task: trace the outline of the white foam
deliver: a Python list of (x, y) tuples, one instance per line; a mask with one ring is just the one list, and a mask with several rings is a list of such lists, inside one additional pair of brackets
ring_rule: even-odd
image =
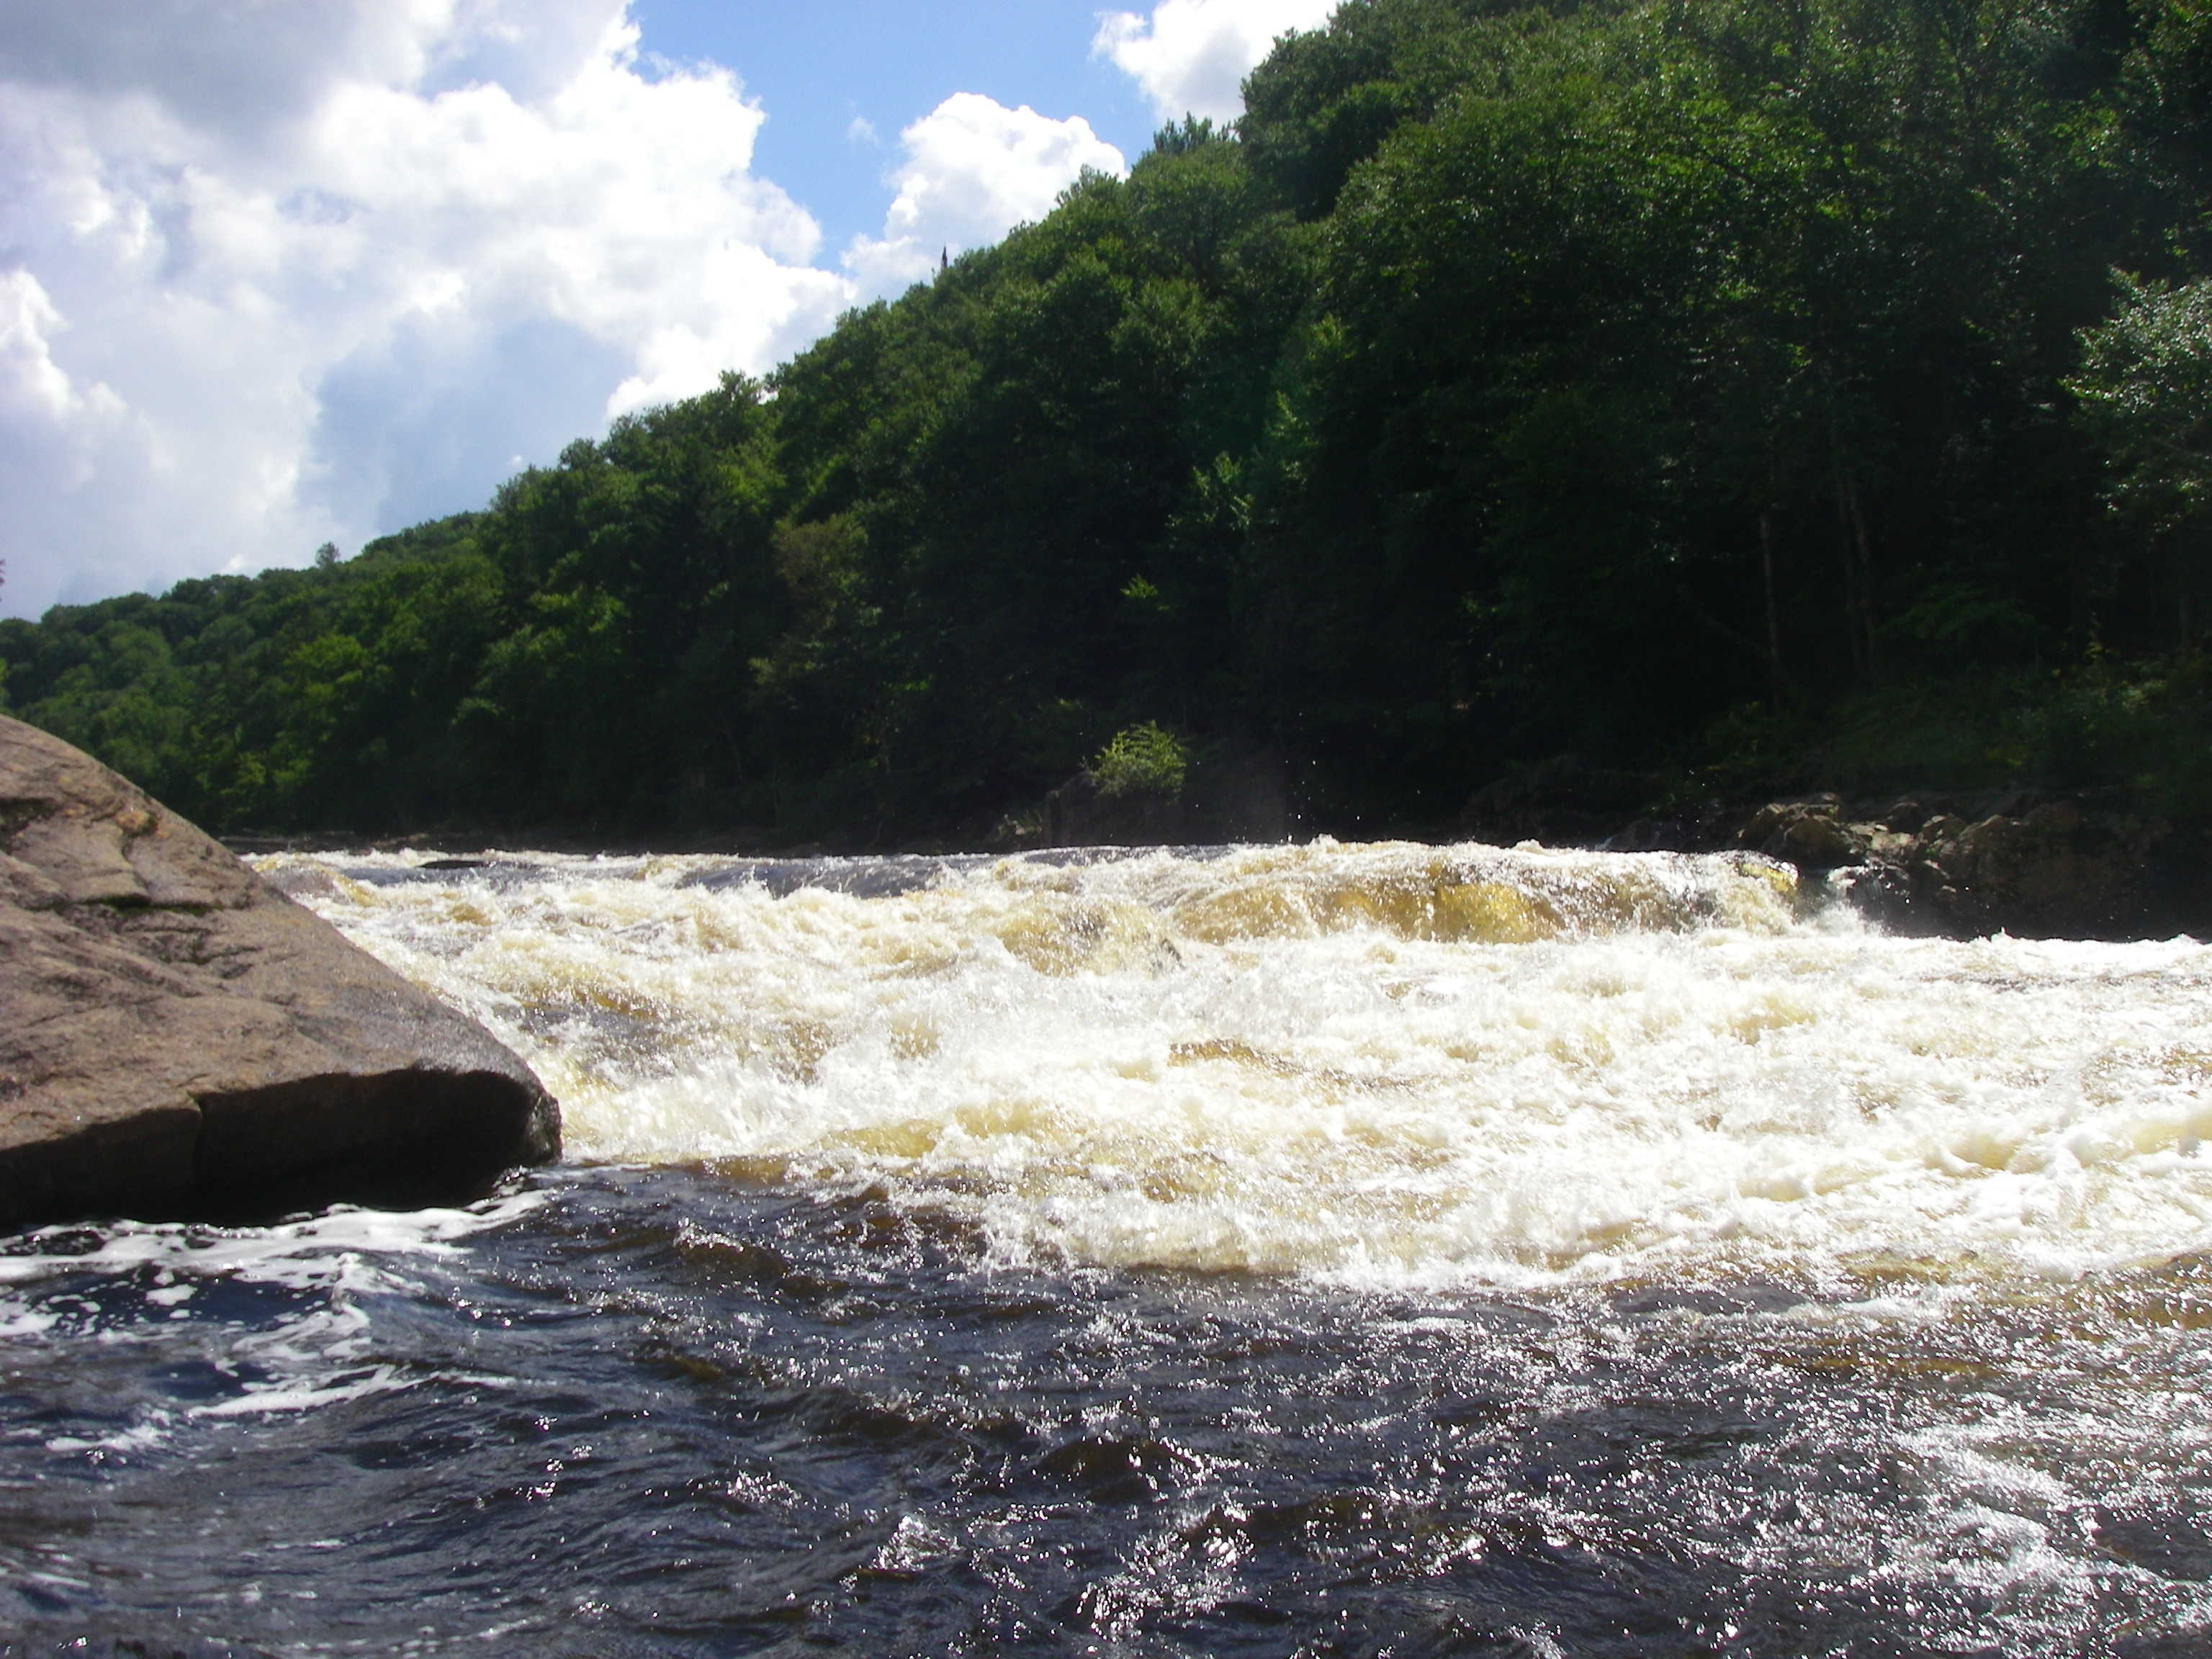
[(302, 1289), (325, 1285), (338, 1276), (359, 1270), (364, 1257), (451, 1254), (465, 1236), (510, 1223), (550, 1200), (549, 1193), (533, 1191), (511, 1194), (465, 1208), (437, 1207), (410, 1212), (376, 1211), (341, 1206), (318, 1215), (264, 1226), (227, 1228), (129, 1222), (105, 1224), (95, 1249), (47, 1252), (36, 1248), (44, 1237), (77, 1243), (83, 1230), (75, 1227), (36, 1230), (23, 1236), (21, 1252), (0, 1256), (0, 1285), (30, 1284), (72, 1272), (111, 1275), (142, 1267), (152, 1270), (156, 1284), (144, 1298), (159, 1304), (181, 1302), (192, 1293), (196, 1281), (230, 1274)]
[(1060, 866), (1024, 860), (945, 868), (931, 886), (886, 897), (697, 885), (714, 860), (550, 860), (526, 883), (468, 872), (385, 886), (341, 882), (309, 902), (399, 969), (481, 1014), (525, 1051), (561, 1095), (576, 1157), (646, 1163), (726, 1160), (745, 1174), (835, 1189), (871, 1185), (973, 1218), (1001, 1257), (1286, 1272), (1367, 1281), (1534, 1283), (1739, 1271), (2072, 1273), (2212, 1246), (2212, 1042), (2200, 1035), (2212, 953), (2190, 939), (2127, 945), (1897, 940), (1826, 915), (1798, 922), (1786, 874), (1758, 860), (1326, 844)]
[[(221, 1228), (130, 1223), (104, 1224), (95, 1249), (82, 1250), (82, 1228), (48, 1228), (22, 1236), (23, 1253), (0, 1257), (0, 1344), (16, 1339), (46, 1351), (56, 1336), (118, 1348), (155, 1340), (150, 1322), (188, 1322), (204, 1291), (220, 1280), (275, 1287), (301, 1298), (268, 1328), (226, 1334), (207, 1361), (231, 1389), (217, 1398), (180, 1408), (138, 1400), (125, 1425), (99, 1437), (58, 1436), (46, 1443), (52, 1452), (83, 1454), (101, 1462), (149, 1452), (167, 1443), (188, 1419), (308, 1411), (420, 1385), (421, 1373), (377, 1361), (372, 1351), (370, 1303), (376, 1297), (411, 1293), (414, 1261), (453, 1255), (466, 1236), (520, 1218), (551, 1197), (543, 1190), (514, 1194), (465, 1208), (391, 1212), (340, 1207), (325, 1214), (264, 1227)], [(56, 1291), (81, 1279), (141, 1286), (112, 1310), (102, 1297)], [(496, 1386), (491, 1378), (464, 1378), (482, 1386)], [(41, 1251), (45, 1239), (66, 1248)]]

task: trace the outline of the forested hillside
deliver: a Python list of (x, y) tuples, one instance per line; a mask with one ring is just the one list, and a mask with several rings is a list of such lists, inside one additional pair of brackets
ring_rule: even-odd
[(1050, 215), (892, 302), (866, 307), (776, 374), (625, 420), (504, 486), (488, 507), (299, 570), (210, 579), (0, 626), (7, 708), (91, 750), (211, 827), (563, 826), (608, 835), (726, 826), (854, 844), (978, 830), (1026, 806), (1133, 727), (1162, 727), (1204, 769), (1272, 770), (1317, 828), (1443, 824), (1479, 787), (1559, 754), (1658, 775), (1677, 791), (1770, 782), (1975, 787), (2011, 777), (2129, 789), (2166, 811), (2212, 808), (2202, 647), (2212, 450), (2212, 9), (2178, 0), (1350, 0), (1326, 32), (1290, 38), (1254, 73), (1237, 129), (1170, 128), (1124, 179), (1087, 176)]

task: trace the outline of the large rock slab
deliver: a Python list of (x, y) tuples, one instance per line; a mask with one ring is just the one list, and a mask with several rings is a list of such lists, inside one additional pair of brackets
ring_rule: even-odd
[(1897, 932), (1970, 937), (2004, 931), (2022, 938), (2130, 938), (2202, 930), (2208, 913), (2199, 847), (2164, 818), (2067, 798), (2044, 799), (2019, 791), (2008, 797), (1959, 802), (1967, 815), (1908, 798), (1887, 805), (1848, 806), (1832, 795), (1766, 804), (1735, 835), (1735, 843), (1794, 861), (1807, 872), (1838, 872), (1850, 903)]
[(2201, 860), (2185, 837), (2161, 817), (2093, 808), (2063, 799), (1967, 820), (1946, 811), (1934, 814), (1899, 847), (1876, 846), (1851, 878), (1852, 897), (1866, 913), (1900, 931), (1982, 934), (2002, 930), (2021, 937), (2129, 938), (2203, 931), (2206, 917)]
[(0, 1226), (88, 1214), (246, 1216), (332, 1201), (416, 1202), (465, 1196), (503, 1169), (558, 1156), (559, 1109), (528, 1067), (477, 1024), (415, 988), (263, 881), (216, 842), (82, 752), (37, 729), (0, 716)]

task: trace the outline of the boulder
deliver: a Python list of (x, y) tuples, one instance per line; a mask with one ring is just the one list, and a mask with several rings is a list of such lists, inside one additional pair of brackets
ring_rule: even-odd
[(479, 1192), (501, 1170), (558, 1156), (559, 1108), (529, 1068), (482, 1028), (386, 969), (256, 875), (214, 840), (70, 745), (21, 723), (0, 717), (0, 1226), (94, 1213), (245, 1218), (331, 1201), (418, 1203)]
[(1986, 932), (1998, 927), (2024, 936), (2115, 937), (2158, 930), (2172, 884), (2162, 878), (2160, 850), (2172, 831), (2164, 819), (2106, 811), (2085, 811), (2076, 801), (2059, 799), (2012, 815), (1992, 812), (1971, 823), (1942, 814), (1923, 824), (1905, 856), (1898, 860), (1917, 898), (1932, 901), (1965, 931)]
[(1771, 803), (1745, 824), (1740, 840), (1818, 872), (1838, 871), (1840, 887), (1856, 908), (1899, 933), (1968, 937), (2003, 930), (2021, 937), (2126, 938), (2202, 927), (2206, 912), (2202, 883), (2190, 878), (2201, 859), (2166, 820), (2063, 799), (2041, 802), (2016, 795), (1977, 805), (1973, 818), (1910, 800), (1850, 817), (1839, 807), (1814, 803)]
[(1832, 794), (1802, 799), (1772, 802), (1763, 806), (1737, 831), (1736, 843), (1793, 863), (1807, 872), (1820, 872), (1864, 861), (1881, 826), (1849, 820), (1841, 802)]

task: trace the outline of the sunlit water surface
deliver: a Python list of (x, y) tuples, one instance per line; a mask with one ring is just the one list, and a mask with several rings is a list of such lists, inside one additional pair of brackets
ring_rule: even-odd
[(783, 863), (510, 856), (432, 872), (415, 854), (266, 860), (264, 869), (392, 966), (478, 1015), (530, 1059), (564, 1101), (571, 1159), (465, 1212), (334, 1214), (250, 1231), (103, 1224), (0, 1240), (0, 1652), (315, 1654), (2191, 1655), (2212, 1651), (2212, 951), (2195, 943), (1907, 942), (1871, 933), (1761, 860), (1322, 844), (1308, 848)]

